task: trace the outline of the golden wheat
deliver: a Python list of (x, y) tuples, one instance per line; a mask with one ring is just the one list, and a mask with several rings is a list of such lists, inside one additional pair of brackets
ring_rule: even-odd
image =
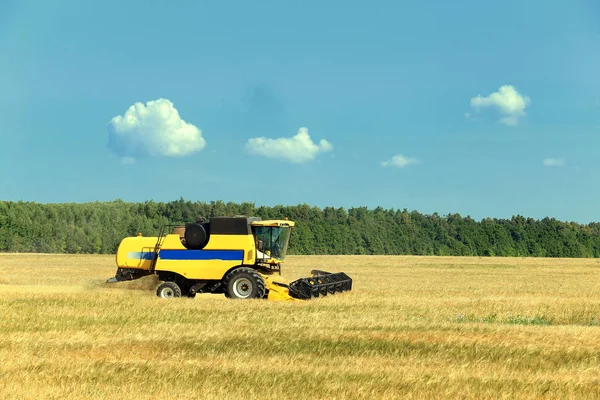
[(114, 257), (0, 254), (0, 398), (5, 399), (151, 399), (159, 397), (186, 397), (216, 399), (302, 398), (313, 399), (478, 398), (600, 398), (600, 260), (591, 259), (542, 259), (391, 256), (292, 256), (283, 268), (283, 276), (292, 279), (309, 275), (311, 269), (347, 272), (353, 279), (353, 291), (304, 302), (231, 301), (219, 294), (167, 300), (155, 297), (156, 280), (152, 277), (110, 285), (103, 282), (115, 272)]

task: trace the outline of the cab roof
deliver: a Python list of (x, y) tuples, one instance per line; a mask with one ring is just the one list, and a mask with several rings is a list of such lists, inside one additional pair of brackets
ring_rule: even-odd
[(251, 222), (252, 227), (253, 226), (266, 226), (285, 227), (291, 227), (295, 226), (295, 222), (287, 220), (256, 220)]

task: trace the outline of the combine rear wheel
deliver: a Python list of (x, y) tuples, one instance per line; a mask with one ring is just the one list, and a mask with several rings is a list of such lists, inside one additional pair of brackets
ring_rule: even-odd
[(163, 282), (157, 289), (157, 296), (167, 299), (177, 297), (181, 297), (181, 290), (179, 286), (174, 282)]
[(224, 292), (226, 297), (237, 299), (262, 298), (265, 296), (265, 283), (263, 278), (253, 268), (238, 268), (231, 271), (223, 280)]

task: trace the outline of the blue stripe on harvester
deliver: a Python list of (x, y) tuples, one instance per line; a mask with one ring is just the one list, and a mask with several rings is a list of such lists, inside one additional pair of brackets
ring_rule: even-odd
[(233, 261), (243, 260), (244, 254), (244, 250), (161, 250), (158, 257), (163, 260), (210, 260)]
[(152, 260), (154, 255), (154, 252), (128, 252), (128, 258), (131, 259), (148, 260)]

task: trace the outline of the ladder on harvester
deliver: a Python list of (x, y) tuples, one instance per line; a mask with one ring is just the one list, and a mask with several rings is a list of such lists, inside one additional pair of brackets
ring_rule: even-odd
[(180, 224), (169, 224), (167, 225), (162, 225), (158, 235), (156, 243), (153, 250), (153, 255), (149, 269), (149, 273), (154, 273), (156, 264), (158, 259), (158, 254), (160, 250), (161, 246), (161, 242), (164, 238), (170, 228), (182, 225)]

